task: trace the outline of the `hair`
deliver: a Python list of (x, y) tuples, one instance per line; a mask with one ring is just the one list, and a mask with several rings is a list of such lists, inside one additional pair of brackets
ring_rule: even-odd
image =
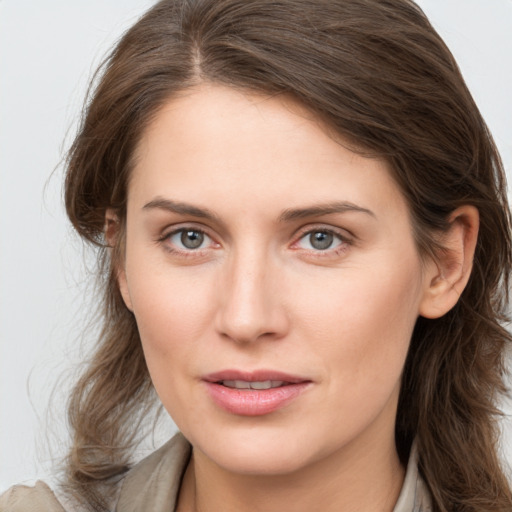
[[(295, 99), (361, 152), (386, 160), (409, 206), (419, 254), (434, 257), (442, 250), (439, 234), (448, 229), (450, 213), (462, 205), (474, 205), (480, 213), (480, 228), (471, 277), (456, 306), (440, 319), (417, 319), (403, 374), (396, 421), (396, 442), (399, 455), (405, 463), (413, 438), (418, 445), (419, 469), (431, 493), (435, 512), (512, 510), (512, 494), (499, 460), (498, 400), (505, 391), (505, 351), (512, 338), (505, 327), (511, 264), (510, 211), (507, 204), (505, 174), (497, 149), (451, 53), (419, 7), (412, 0), (162, 0), (149, 10), (121, 39), (94, 78), (95, 86), (85, 105), (81, 126), (68, 155), (65, 191), (67, 215), (80, 235), (98, 248), (99, 274), (104, 292), (103, 326), (95, 351), (70, 397), (68, 416), (73, 439), (66, 466), (67, 484), (95, 510), (105, 510), (109, 483), (129, 469), (138, 426), (155, 399), (133, 314), (124, 306), (117, 282), (117, 269), (122, 257), (128, 183), (138, 140), (163, 104), (181, 91), (201, 83), (212, 83), (263, 94), (285, 94)], [(107, 208), (115, 209), (120, 221), (120, 236), (113, 248), (105, 247), (105, 216)]]

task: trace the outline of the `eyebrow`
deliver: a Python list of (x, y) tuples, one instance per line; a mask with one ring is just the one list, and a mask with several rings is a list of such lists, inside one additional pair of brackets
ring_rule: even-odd
[[(349, 212), (356, 212), (363, 213), (375, 218), (377, 217), (371, 210), (345, 201), (338, 201), (301, 208), (286, 209), (279, 216), (279, 222), (284, 222), (318, 216)], [(143, 209), (163, 209), (174, 213), (202, 218), (222, 223), (219, 217), (208, 209), (199, 207), (186, 203), (157, 197), (143, 206)]]
[(185, 215), (189, 215), (200, 218), (203, 218), (220, 222), (220, 218), (208, 209), (204, 208), (200, 208), (187, 203), (180, 202), (168, 199), (160, 198), (157, 197), (143, 206), (143, 209), (163, 209), (175, 213)]
[(350, 202), (342, 201), (338, 201), (325, 204), (316, 205), (309, 207), (293, 209), (287, 209), (283, 211), (279, 218), (279, 222), (283, 222), (300, 219), (317, 216), (349, 212), (360, 212), (376, 218), (375, 213), (368, 209), (354, 204)]

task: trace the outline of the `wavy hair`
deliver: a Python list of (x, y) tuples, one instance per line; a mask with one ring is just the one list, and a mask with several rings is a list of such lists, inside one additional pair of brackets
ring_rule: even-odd
[(480, 213), (480, 229), (471, 279), (455, 307), (440, 319), (418, 318), (404, 370), (396, 421), (396, 442), (400, 457), (405, 462), (412, 440), (417, 439), (420, 470), (432, 494), (435, 512), (472, 511), (512, 511), (512, 493), (499, 461), (498, 399), (505, 390), (505, 350), (511, 339), (505, 327), (511, 264), (511, 223), (503, 165), (487, 127), (464, 82), (453, 56), (418, 6), (410, 0), (162, 0), (149, 10), (122, 38), (98, 72), (84, 110), (81, 126), (68, 155), (64, 198), (68, 215), (79, 234), (98, 248), (99, 274), (104, 292), (103, 328), (94, 352), (70, 397), (68, 415), (73, 439), (65, 470), (69, 487), (95, 510), (106, 510), (109, 484), (129, 468), (138, 425), (155, 399), (134, 317), (124, 304), (117, 285), (116, 270), (124, 249), (122, 236), (110, 251), (105, 245), (105, 209), (114, 208), (124, 226), (128, 184), (134, 150), (146, 126), (166, 101), (182, 90), (204, 81), (250, 91), (290, 95), (361, 151), (387, 160), (410, 209), (419, 253), (433, 257), (442, 249), (437, 242), (451, 212), (461, 205), (474, 205)]

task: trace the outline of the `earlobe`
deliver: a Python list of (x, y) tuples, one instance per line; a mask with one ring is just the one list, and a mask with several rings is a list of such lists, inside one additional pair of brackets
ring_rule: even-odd
[(129, 291), (126, 277), (126, 273), (124, 269), (120, 269), (117, 274), (117, 281), (121, 295), (126, 306), (133, 313), (133, 308)]
[(116, 278), (120, 293), (127, 308), (131, 311), (133, 311), (132, 305), (127, 283), (126, 272), (124, 266), (123, 250), (120, 246), (120, 242), (119, 238), (121, 235), (119, 218), (115, 210), (108, 208), (105, 213), (105, 225), (104, 229), (106, 243), (110, 251), (110, 256), (112, 259), (113, 271), (116, 272)]
[(479, 226), (479, 214), (476, 208), (468, 204), (455, 210), (450, 217), (450, 226), (447, 232), (443, 234), (441, 242), (443, 248), (437, 255), (436, 261), (429, 261), (426, 269), (424, 282), (425, 286), (424, 293), (420, 306), (419, 314), (426, 318), (439, 318), (445, 314), (454, 307), (468, 282), (471, 273)]

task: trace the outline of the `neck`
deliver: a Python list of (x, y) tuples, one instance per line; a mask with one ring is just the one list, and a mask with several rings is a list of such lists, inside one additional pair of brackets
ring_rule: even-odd
[(211, 512), (221, 510), (225, 512), (281, 512), (286, 509), (301, 512), (320, 510), (327, 512), (392, 512), (404, 480), (404, 470), (399, 461), (394, 442), (394, 436), (390, 436), (385, 444), (381, 436), (365, 441), (364, 452), (354, 446), (346, 446), (328, 457), (288, 474), (282, 475), (240, 475), (221, 468), (198, 450), (194, 450), (182, 483), (177, 512)]

